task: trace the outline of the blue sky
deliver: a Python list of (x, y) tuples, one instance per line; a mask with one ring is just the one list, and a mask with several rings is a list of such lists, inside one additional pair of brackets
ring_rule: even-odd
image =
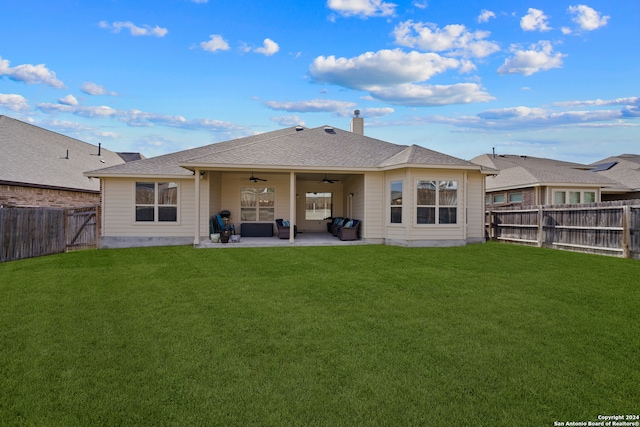
[(188, 0), (4, 0), (0, 20), (0, 113), (116, 151), (135, 151), (152, 156), (300, 124), (309, 127), (329, 125), (348, 130), (353, 110), (360, 109), (365, 120), (365, 135), (400, 144), (416, 144), (467, 160), (495, 149), (498, 154), (520, 154), (589, 163), (620, 153), (640, 153), (640, 2), (629, 0), (452, 1), (448, 0), (388, 1), (378, 0), (256, 1)]

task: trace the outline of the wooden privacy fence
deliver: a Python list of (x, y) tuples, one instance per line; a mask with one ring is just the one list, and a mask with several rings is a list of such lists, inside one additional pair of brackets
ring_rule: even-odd
[(93, 248), (97, 247), (97, 206), (70, 209), (54, 208), (0, 208), (0, 262), (8, 261), (59, 253), (71, 250)]
[(547, 206), (495, 209), (486, 212), (486, 230), (488, 239), (560, 249), (640, 259), (640, 200), (576, 205)]

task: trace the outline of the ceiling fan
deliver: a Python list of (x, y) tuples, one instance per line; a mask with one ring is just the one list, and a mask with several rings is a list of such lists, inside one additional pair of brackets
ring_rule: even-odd
[(327, 178), (326, 172), (322, 181), (319, 182), (324, 183), (333, 184), (335, 182), (339, 181), (338, 179), (334, 179), (332, 180)]
[(268, 180), (260, 178), (254, 176), (254, 174), (252, 171), (251, 177), (249, 179), (250, 181), (255, 183), (259, 181), (261, 181), (265, 182)]

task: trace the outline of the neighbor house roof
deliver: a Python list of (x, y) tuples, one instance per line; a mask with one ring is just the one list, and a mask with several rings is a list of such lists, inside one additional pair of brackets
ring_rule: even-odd
[(471, 162), (499, 170), (500, 174), (491, 179), (487, 179), (486, 191), (494, 191), (512, 188), (553, 185), (592, 186), (597, 187), (609, 187), (617, 185), (615, 181), (606, 177), (590, 172), (592, 166), (543, 158), (514, 155), (500, 155), (484, 154), (471, 159)]
[(214, 168), (275, 169), (288, 170), (297, 168), (310, 170), (381, 170), (410, 165), (436, 167), (452, 167), (481, 171), (481, 167), (470, 162), (440, 153), (415, 145), (410, 146), (394, 144), (354, 133), (327, 126), (323, 126), (310, 129), (299, 126), (214, 144), (98, 170), (87, 174), (93, 176), (155, 175), (160, 176), (190, 176), (195, 168)]
[(618, 189), (625, 191), (640, 191), (640, 155), (634, 154), (623, 154), (618, 156), (613, 156), (599, 161), (592, 164), (595, 168), (597, 174), (616, 181), (619, 183)]
[(0, 114), (0, 181), (6, 184), (96, 192), (100, 192), (100, 183), (83, 175), (84, 172), (105, 166), (123, 164), (124, 160), (116, 153), (85, 142), (17, 120)]

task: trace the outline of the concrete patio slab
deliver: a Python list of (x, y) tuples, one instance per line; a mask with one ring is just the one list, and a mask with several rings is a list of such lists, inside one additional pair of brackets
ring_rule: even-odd
[(290, 243), (288, 239), (280, 239), (276, 236), (272, 237), (240, 237), (240, 242), (215, 243), (210, 240), (203, 240), (200, 245), (195, 245), (196, 248), (217, 248), (215, 249), (266, 247), (308, 246), (343, 246), (372, 244), (367, 243), (362, 240), (348, 241), (342, 241), (336, 237), (328, 233), (298, 233), (293, 243)]

